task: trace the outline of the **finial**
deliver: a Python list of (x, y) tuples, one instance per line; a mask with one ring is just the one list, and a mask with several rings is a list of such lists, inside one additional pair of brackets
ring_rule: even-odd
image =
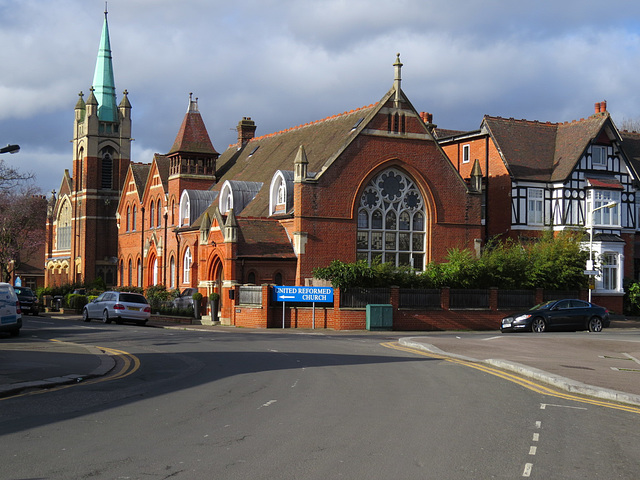
[(126, 88), (123, 92), (123, 95), (126, 96), (128, 95), (128, 91)]
[(105, 12), (104, 10), (105, 17), (107, 16), (108, 12), (107, 1), (105, 1)]
[(394, 66), (395, 74), (394, 83), (395, 95), (394, 100), (395, 108), (399, 108), (400, 101), (401, 79), (401, 69), (403, 65), (400, 61), (400, 53), (397, 53), (396, 61), (393, 66)]
[(81, 90), (78, 95), (79, 95), (80, 98), (83, 98), (84, 94)]

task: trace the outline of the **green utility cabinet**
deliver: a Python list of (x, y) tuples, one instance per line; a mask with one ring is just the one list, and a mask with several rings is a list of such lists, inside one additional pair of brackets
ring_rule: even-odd
[(392, 305), (382, 304), (368, 304), (366, 307), (366, 330), (392, 330), (393, 324), (393, 314)]

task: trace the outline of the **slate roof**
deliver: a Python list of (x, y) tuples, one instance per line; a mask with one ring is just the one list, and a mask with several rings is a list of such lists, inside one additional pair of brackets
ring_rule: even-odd
[(279, 132), (255, 138), (239, 149), (237, 145), (232, 145), (217, 159), (218, 171), (221, 177), (217, 185), (213, 188), (219, 190), (225, 180), (239, 180), (263, 183), (262, 187), (253, 201), (238, 215), (248, 217), (267, 217), (269, 205), (269, 188), (274, 173), (278, 170), (288, 171), (293, 169), (296, 155), (300, 146), (304, 146), (308, 160), (308, 172), (317, 172), (359, 131), (353, 128), (358, 122), (371, 114), (377, 105), (375, 104)]
[(199, 224), (201, 215), (210, 207), (220, 192), (215, 192), (208, 190), (185, 190), (189, 197), (189, 217), (192, 227)]
[(269, 219), (243, 218), (238, 216), (237, 221), (239, 227), (238, 232), (238, 258), (257, 257), (264, 259), (288, 259), (295, 260), (296, 256), (284, 228), (279, 222)]
[(621, 131), (620, 134), (622, 138), (622, 148), (630, 162), (632, 167), (634, 168), (636, 172), (640, 173), (640, 133), (638, 132)]
[(151, 166), (151, 164), (135, 163), (131, 163), (130, 168), (136, 185), (136, 189), (140, 198), (144, 191), (146, 183)]
[(577, 161), (581, 158), (589, 144), (597, 137), (610, 119), (609, 114), (594, 114), (586, 119), (564, 123), (557, 123), (510, 119), (488, 116), (484, 116), (483, 123), (493, 137), (509, 171), (515, 179), (538, 181), (562, 181), (569, 177)]
[(165, 192), (168, 191), (168, 181), (170, 169), (170, 160), (166, 155), (155, 154), (154, 158), (156, 162), (158, 170)]

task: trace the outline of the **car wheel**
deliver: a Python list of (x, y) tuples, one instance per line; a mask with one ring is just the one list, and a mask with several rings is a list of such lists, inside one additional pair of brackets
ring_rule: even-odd
[(539, 333), (543, 333), (546, 329), (546, 323), (544, 319), (540, 317), (535, 317), (532, 322), (531, 327), (532, 332)]
[(90, 319), (87, 308), (83, 309), (83, 313), (82, 314), (84, 323), (85, 322), (90, 322), (91, 319)]
[(603, 327), (603, 325), (602, 321), (600, 317), (594, 316), (589, 320), (588, 325), (588, 330), (591, 332), (601, 332)]
[(103, 323), (108, 324), (109, 324), (113, 321), (109, 318), (108, 311), (106, 310), (104, 310), (103, 315)]

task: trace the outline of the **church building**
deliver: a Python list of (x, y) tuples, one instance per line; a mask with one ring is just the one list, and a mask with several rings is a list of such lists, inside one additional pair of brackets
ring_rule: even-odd
[(93, 81), (87, 100), (81, 91), (75, 107), (73, 131), (73, 171), (65, 170), (58, 193), (53, 195), (49, 202), (46, 227), (45, 284), (49, 286), (78, 282), (91, 282), (100, 277), (107, 285), (115, 285), (117, 281), (117, 239), (116, 209), (130, 161), (131, 139), (131, 107), (125, 90), (121, 101), (117, 105), (107, 17), (106, 11)]
[(228, 293), (240, 284), (313, 285), (313, 268), (327, 266), (332, 260), (382, 262), (411, 266), (421, 272), (431, 260), (443, 261), (449, 248), (475, 248), (481, 236), (481, 192), (473, 188), (482, 182), (465, 182), (434, 139), (430, 115), (417, 112), (401, 88), (401, 64), (399, 54), (394, 65), (395, 77), (391, 89), (375, 104), (264, 136), (255, 136), (257, 126), (251, 118), (243, 117), (237, 125), (238, 142), (219, 155), (214, 148), (200, 114), (197, 100), (190, 96), (186, 113), (171, 150), (165, 155), (156, 154), (151, 164), (130, 164), (117, 210), (119, 234), (118, 263), (118, 285), (146, 287), (159, 283), (176, 289), (197, 288), (204, 294), (221, 293), (220, 316), (223, 324), (232, 317)]

